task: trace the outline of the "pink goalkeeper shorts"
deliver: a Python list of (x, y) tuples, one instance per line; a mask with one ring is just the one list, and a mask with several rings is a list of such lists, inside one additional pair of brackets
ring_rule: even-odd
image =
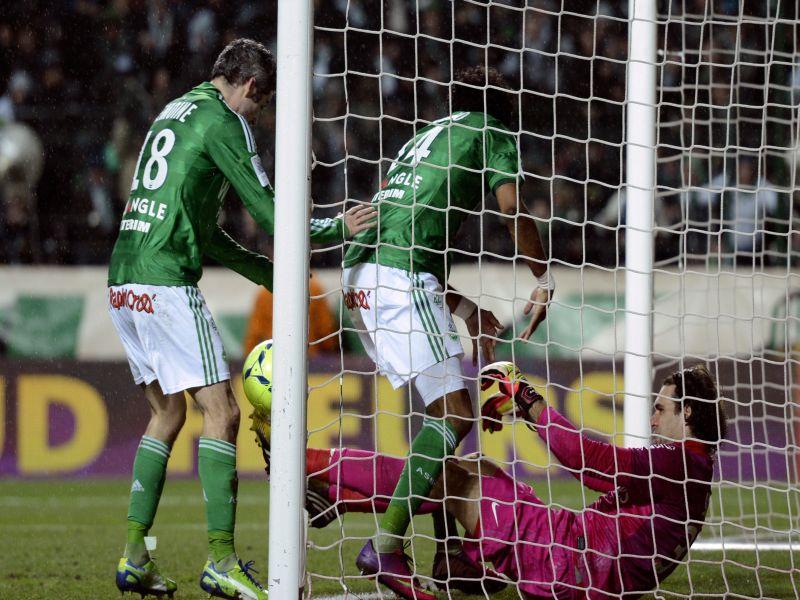
[(501, 469), (493, 477), (481, 477), (480, 531), (475, 533), (479, 541), (465, 543), (465, 550), (475, 561), (492, 562), (496, 570), (518, 583), (520, 590), (530, 597), (557, 598), (583, 598), (586, 591), (575, 584), (582, 579), (574, 567), (579, 564), (578, 541), (573, 531), (576, 514), (569, 510), (548, 508), (536, 495), (532, 487), (516, 481)]

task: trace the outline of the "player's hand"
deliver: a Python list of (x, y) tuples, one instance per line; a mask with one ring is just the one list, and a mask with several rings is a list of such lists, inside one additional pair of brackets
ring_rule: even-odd
[(505, 328), (491, 311), (483, 309), (476, 309), (470, 317), (464, 321), (472, 340), (472, 362), (475, 367), (478, 363), (478, 346), (479, 342), (483, 352), (484, 360), (491, 363), (495, 361), (495, 348), (498, 334)]
[(360, 204), (346, 211), (343, 216), (345, 227), (345, 233), (348, 238), (352, 237), (364, 230), (375, 227), (377, 223), (377, 210), (372, 204)]
[(545, 320), (548, 307), (553, 295), (554, 290), (549, 290), (538, 286), (532, 293), (523, 311), (524, 315), (531, 316), (529, 324), (526, 328), (520, 335), (520, 339), (527, 341), (537, 328), (540, 323)]
[(525, 377), (513, 363), (509, 361), (499, 361), (487, 365), (482, 368), (479, 375), (479, 384), (482, 392), (486, 390), (496, 383), (500, 392), (506, 396), (513, 397), (522, 382), (528, 383)]
[(512, 413), (515, 409), (514, 400), (500, 391), (486, 400), (481, 407), (481, 422), (482, 430), (492, 433), (502, 430), (503, 426), (503, 417)]

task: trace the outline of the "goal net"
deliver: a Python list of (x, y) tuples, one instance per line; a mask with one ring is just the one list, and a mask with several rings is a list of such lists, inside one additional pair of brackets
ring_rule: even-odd
[[(451, 284), (507, 325), (496, 348), (498, 359), (513, 360), (553, 405), (585, 434), (619, 444), (623, 437), (625, 281), (626, 230), (626, 74), (629, 67), (629, 4), (602, 0), (412, 1), (341, 0), (317, 6), (314, 23), (312, 192), (317, 213), (335, 214), (345, 208), (343, 199), (369, 201), (379, 191), (402, 146), (428, 124), (449, 114), (450, 85), (457, 70), (477, 64), (496, 68), (507, 79), (517, 98), (517, 121), (512, 124), (525, 182), (520, 191), (543, 239), (558, 286), (546, 320), (528, 342), (518, 339), (528, 322), (522, 311), (535, 283), (507, 231), (492, 193), (471, 212), (446, 249)], [(656, 5), (655, 177), (652, 324), (652, 376), (655, 393), (666, 374), (705, 361), (718, 381), (729, 418), (729, 438), (720, 446), (706, 526), (676, 571), (654, 590), (658, 597), (795, 597), (799, 591), (800, 497), (797, 486), (800, 421), (800, 238), (795, 190), (800, 152), (800, 34), (796, 4), (777, 0), (660, 0)], [(337, 319), (338, 353), (312, 356), (309, 369), (309, 448), (360, 448), (403, 459), (423, 421), (424, 407), (412, 385), (394, 389), (363, 350), (351, 313), (370, 298), (343, 294), (340, 266), (349, 244), (312, 248), (312, 268)], [(358, 572), (354, 559), (365, 542), (376, 534), (386, 496), (368, 497), (358, 513), (344, 514), (348, 498), (337, 497), (335, 518), (323, 529), (309, 529), (306, 591), (315, 597), (388, 593)], [(519, 422), (489, 436), (477, 423), (455, 453), (482, 452), (527, 485), (550, 507), (583, 510), (598, 498), (568, 475), (538, 439)], [(416, 517), (406, 533), (418, 576), (429, 583), (436, 538), (428, 517)], [(463, 364), (477, 410), (481, 401), (471, 339), (460, 318), (455, 320), (465, 353)]]

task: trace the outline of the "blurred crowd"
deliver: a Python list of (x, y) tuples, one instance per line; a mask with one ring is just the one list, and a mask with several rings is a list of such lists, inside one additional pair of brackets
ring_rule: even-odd
[[(324, 217), (341, 211), (346, 199), (368, 200), (377, 189), (392, 157), (417, 128), (448, 113), (448, 84), (457, 68), (484, 62), (502, 71), (519, 100), (517, 130), (525, 180), (523, 196), (543, 231), (553, 258), (564, 263), (616, 266), (624, 259), (624, 112), (627, 41), (627, 1), (573, 0), (565, 11), (560, 0), (408, 0), (319, 0), (315, 1), (313, 183), (314, 213)], [(168, 101), (205, 79), (220, 48), (238, 36), (253, 37), (276, 49), (276, 0), (33, 0), (5, 5), (0, 14), (0, 144), (14, 139), (18, 157), (0, 157), (0, 263), (103, 264), (109, 256), (141, 143), (151, 120)], [(720, 259), (783, 264), (788, 246), (800, 254), (800, 243), (788, 228), (799, 204), (794, 199), (794, 155), (800, 99), (800, 57), (788, 2), (739, 3), (735, 0), (661, 0), (659, 34), (657, 261)], [(476, 251), (507, 258), (515, 252), (491, 198), (465, 224), (452, 260), (469, 260)], [(231, 234), (252, 249), (266, 251), (269, 245), (234, 196), (227, 201), (221, 219)], [(268, 110), (255, 130), (259, 151), (270, 176), (274, 162), (274, 111)], [(342, 249), (315, 249), (314, 266), (339, 265)], [(783, 25), (764, 24), (780, 10)], [(736, 25), (740, 9), (753, 18)], [(4, 167), (16, 160), (26, 168)]]

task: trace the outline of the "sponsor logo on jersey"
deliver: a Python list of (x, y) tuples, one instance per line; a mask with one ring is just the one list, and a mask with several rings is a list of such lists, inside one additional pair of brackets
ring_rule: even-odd
[(132, 290), (123, 288), (118, 290), (109, 289), (109, 300), (111, 307), (118, 310), (124, 308), (138, 312), (143, 312), (147, 314), (153, 314), (154, 310), (154, 303), (156, 296), (155, 294), (151, 295), (146, 293), (142, 294), (137, 294)]
[(343, 291), (345, 305), (349, 310), (353, 310), (356, 308), (361, 308), (369, 310), (370, 306), (368, 300), (371, 294), (371, 291), (357, 290), (349, 290), (344, 292)]

